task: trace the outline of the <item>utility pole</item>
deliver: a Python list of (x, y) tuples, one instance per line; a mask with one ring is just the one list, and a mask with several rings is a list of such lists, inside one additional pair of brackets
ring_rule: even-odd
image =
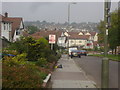
[(102, 78), (101, 83), (101, 88), (109, 88), (109, 59), (107, 58), (108, 50), (108, 36), (109, 22), (110, 24), (109, 18), (110, 18), (109, 14), (111, 2), (107, 0), (105, 0), (104, 5), (104, 18), (105, 24), (104, 37), (104, 58), (102, 60), (102, 67), (101, 80)]

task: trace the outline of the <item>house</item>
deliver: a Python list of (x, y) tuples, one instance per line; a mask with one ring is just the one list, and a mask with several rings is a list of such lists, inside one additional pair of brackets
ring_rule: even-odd
[(58, 37), (57, 45), (63, 47), (67, 47), (67, 42), (66, 44), (67, 38), (64, 34), (64, 33), (63, 31), (60, 37)]
[[(22, 32), (24, 29), (23, 19), (19, 17), (8, 17), (8, 13), (6, 11), (5, 16), (2, 16), (1, 28), (0, 32), (1, 30), (1, 38), (3, 36), (10, 41), (14, 41), (13, 42), (20, 38), (20, 37), (22, 34)], [(9, 35), (9, 39), (8, 37)]]
[(68, 32), (64, 31), (63, 33), (63, 31), (55, 30), (44, 30), (37, 32), (31, 35), (29, 35), (36, 39), (38, 39), (42, 37), (46, 38), (47, 40), (50, 34), (55, 35), (56, 35), (56, 44), (59, 46), (68, 48), (66, 47), (69, 47), (76, 46), (81, 48), (88, 49), (93, 49), (95, 45), (96, 47), (97, 45), (97, 33), (95, 32), (82, 32), (84, 31), (80, 32)]
[(64, 34), (67, 38), (66, 46), (69, 47), (76, 46), (80, 48), (88, 49), (92, 49), (95, 47), (93, 46), (97, 44), (94, 44), (97, 42), (98, 38), (97, 33), (95, 32), (86, 32), (80, 31), (82, 32), (64, 32)]
[(0, 22), (0, 36), (1, 38), (5, 38), (9, 41), (12, 41), (11, 33), (12, 31), (12, 22), (6, 19), (5, 18), (4, 16), (0, 15), (0, 19), (1, 17)]

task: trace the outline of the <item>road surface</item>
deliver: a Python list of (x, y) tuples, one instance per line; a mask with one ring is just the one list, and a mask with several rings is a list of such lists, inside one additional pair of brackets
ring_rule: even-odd
[[(78, 57), (73, 58), (77, 65), (81, 67), (86, 73), (89, 78), (95, 82), (96, 82), (98, 87), (101, 88), (101, 68), (102, 58), (98, 57), (88, 56), (83, 56), (80, 58), (76, 58)], [(118, 62), (114, 61), (111, 61), (110, 59), (109, 66), (109, 88), (118, 88)]]

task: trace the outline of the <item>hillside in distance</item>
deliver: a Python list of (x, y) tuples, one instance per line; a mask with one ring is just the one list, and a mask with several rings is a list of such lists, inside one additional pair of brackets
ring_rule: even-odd
[(63, 23), (48, 22), (46, 21), (25, 21), (25, 23), (24, 21), (25, 27), (31, 26), (35, 26), (41, 30), (46, 30), (44, 29), (51, 30), (63, 30), (64, 31), (68, 29), (68, 27), (70, 31), (77, 31), (75, 32), (80, 31), (94, 31), (98, 32), (97, 25), (98, 27), (98, 23), (90, 22), (84, 22), (78, 23), (72, 22), (72, 23), (68, 25), (68, 23), (67, 22)]

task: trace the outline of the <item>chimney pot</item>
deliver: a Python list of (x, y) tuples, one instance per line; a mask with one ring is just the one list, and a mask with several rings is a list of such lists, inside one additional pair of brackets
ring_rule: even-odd
[(6, 11), (5, 13), (5, 17), (8, 17), (8, 13)]

